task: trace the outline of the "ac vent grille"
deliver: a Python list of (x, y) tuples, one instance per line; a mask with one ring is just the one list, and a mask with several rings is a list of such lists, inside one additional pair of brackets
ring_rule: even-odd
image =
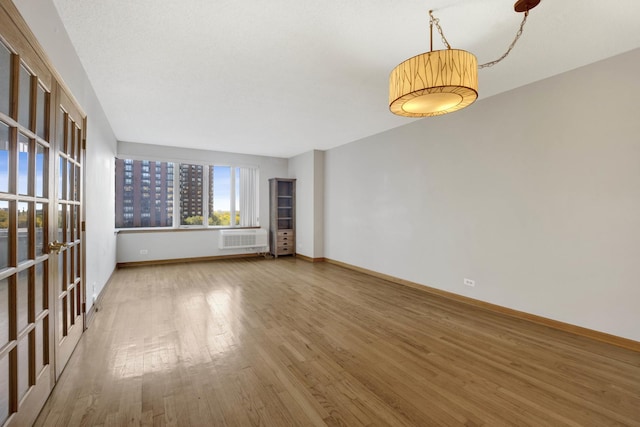
[(255, 248), (267, 246), (267, 231), (264, 229), (250, 229), (248, 230), (222, 230), (220, 233), (219, 249)]

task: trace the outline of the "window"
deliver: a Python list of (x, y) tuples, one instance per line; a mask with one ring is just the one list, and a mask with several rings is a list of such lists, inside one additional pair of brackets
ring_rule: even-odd
[[(115, 222), (116, 228), (151, 227), (169, 227), (173, 225), (173, 163), (161, 162), (138, 161), (126, 159), (116, 159), (116, 196), (115, 205), (116, 209)], [(151, 163), (160, 168), (160, 179), (158, 180), (154, 174), (153, 186), (148, 171)]]
[(179, 168), (180, 178), (179, 182), (180, 194), (180, 225), (203, 225), (204, 209), (202, 202), (202, 197), (203, 185), (202, 180), (204, 173), (204, 168), (202, 165), (184, 164), (180, 164)]
[(258, 208), (259, 204), (258, 195), (258, 169), (246, 167), (209, 166), (209, 225), (250, 227), (258, 225)]
[[(116, 228), (155, 227), (217, 227), (247, 227), (258, 226), (258, 186), (259, 172), (257, 168), (164, 162), (140, 161), (125, 159), (116, 159)], [(178, 215), (174, 222), (174, 209)], [(174, 182), (174, 168), (177, 175)], [(173, 197), (174, 191), (177, 197)]]
[(235, 183), (231, 172), (232, 168), (224, 166), (209, 166), (209, 225), (228, 226), (232, 225), (231, 217), (234, 217), (233, 225), (238, 224), (235, 220), (236, 216), (239, 216), (239, 210), (235, 210), (237, 206), (232, 198), (232, 194), (235, 194)]

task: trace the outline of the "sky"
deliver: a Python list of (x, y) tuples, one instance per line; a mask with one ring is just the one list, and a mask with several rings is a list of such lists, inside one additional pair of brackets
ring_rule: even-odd
[[(28, 166), (29, 154), (26, 152), (20, 152), (18, 162), (18, 194), (27, 194), (28, 190)], [(6, 150), (0, 150), (0, 191), (5, 192), (9, 191), (8, 185), (9, 171), (9, 152)], [(43, 196), (43, 182), (44, 160), (44, 154), (40, 154), (36, 156), (36, 169), (37, 173), (36, 180), (36, 190), (38, 196)], [(0, 142), (0, 147), (3, 145)]]
[[(214, 199), (213, 201), (214, 211), (230, 211), (230, 193), (231, 167), (225, 166), (214, 166), (213, 181), (214, 188), (213, 189)], [(238, 209), (239, 203), (239, 184), (238, 186), (239, 179), (237, 171), (237, 168), (233, 168), (236, 172), (236, 194), (235, 201), (236, 209)]]
[[(9, 192), (9, 184), (8, 180), (10, 172), (9, 167), (9, 148), (11, 145), (9, 142), (9, 127), (5, 124), (0, 122), (0, 192)], [(29, 139), (24, 135), (20, 133), (18, 136), (18, 194), (27, 194), (28, 186), (28, 171), (29, 155), (28, 151), (29, 143)], [(41, 151), (36, 157), (36, 196), (43, 196), (44, 150), (41, 146)]]

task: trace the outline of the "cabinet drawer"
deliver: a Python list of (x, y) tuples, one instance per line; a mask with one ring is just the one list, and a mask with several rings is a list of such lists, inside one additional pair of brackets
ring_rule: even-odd
[(280, 254), (294, 253), (294, 248), (290, 246), (278, 246), (277, 248), (277, 252), (278, 256)]
[(278, 238), (283, 237), (293, 237), (294, 235), (294, 234), (293, 230), (285, 229), (287, 230), (278, 230), (277, 232), (277, 236)]

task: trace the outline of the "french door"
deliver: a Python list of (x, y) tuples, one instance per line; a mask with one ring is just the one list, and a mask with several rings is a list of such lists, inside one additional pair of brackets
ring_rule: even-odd
[(49, 245), (50, 259), (55, 260), (57, 273), (54, 278), (55, 308), (55, 355), (56, 379), (59, 377), (84, 329), (84, 321), (85, 287), (82, 279), (83, 271), (82, 214), (81, 196), (82, 192), (82, 167), (84, 132), (84, 117), (61, 87), (57, 92), (58, 96), (56, 120), (56, 133), (54, 155), (56, 160), (54, 177), (57, 177), (55, 185), (56, 212), (53, 212), (57, 226)]
[(82, 209), (82, 169), (85, 117), (57, 80), (42, 56), (41, 50), (10, 0), (0, 0), (0, 425), (30, 425), (38, 414), (78, 341), (84, 328), (84, 305)]

